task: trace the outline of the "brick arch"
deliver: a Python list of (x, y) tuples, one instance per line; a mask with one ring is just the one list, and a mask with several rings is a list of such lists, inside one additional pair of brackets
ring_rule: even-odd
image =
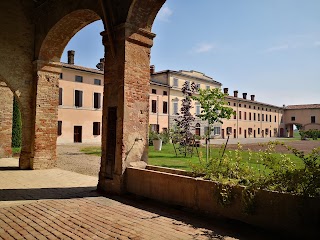
[(39, 54), (37, 59), (40, 60), (50, 62), (59, 62), (65, 47), (75, 34), (88, 25), (98, 20), (101, 20), (101, 18), (97, 13), (92, 10), (88, 9), (83, 9), (81, 10), (76, 10), (68, 14), (63, 17), (50, 29), (42, 43), (40, 49)]
[(151, 31), (152, 26), (157, 14), (163, 5), (166, 1), (167, 0), (133, 0), (133, 1), (129, 10), (127, 19), (127, 23), (129, 23), (139, 28), (145, 29), (146, 30)]

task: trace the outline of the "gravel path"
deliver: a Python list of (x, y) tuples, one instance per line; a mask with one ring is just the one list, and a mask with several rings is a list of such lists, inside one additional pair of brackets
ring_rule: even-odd
[(97, 156), (93, 155), (88, 155), (81, 152), (80, 153), (80, 149), (85, 147), (92, 146), (99, 146), (101, 145), (75, 144), (67, 144), (63, 145), (57, 145), (57, 157), (58, 155), (57, 164), (58, 168), (87, 175), (99, 177), (98, 176), (100, 168), (100, 164), (101, 158)]

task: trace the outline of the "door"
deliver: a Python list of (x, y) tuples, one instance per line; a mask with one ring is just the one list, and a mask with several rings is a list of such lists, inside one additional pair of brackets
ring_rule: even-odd
[(236, 138), (236, 129), (234, 129), (234, 138)]
[(280, 128), (280, 137), (284, 137), (284, 128)]
[(200, 128), (196, 128), (195, 131), (195, 135), (200, 136)]
[(82, 141), (82, 126), (74, 126), (74, 142), (77, 143), (81, 143)]
[(264, 137), (264, 130), (261, 131), (262, 137)]
[(254, 138), (256, 138), (256, 130), (254, 130)]
[(225, 137), (225, 131), (226, 130), (222, 129), (222, 139), (226, 138)]
[(247, 130), (245, 128), (244, 133), (244, 138), (247, 138)]

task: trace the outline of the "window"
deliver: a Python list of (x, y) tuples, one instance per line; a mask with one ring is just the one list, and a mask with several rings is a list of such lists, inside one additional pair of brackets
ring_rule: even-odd
[(239, 135), (243, 134), (242, 133), (242, 128), (240, 126), (239, 131)]
[(233, 106), (236, 106), (236, 103), (234, 103)]
[(150, 127), (151, 131), (159, 133), (159, 124), (150, 124)]
[(77, 76), (76, 74), (75, 78), (75, 82), (83, 82), (83, 77), (81, 76)]
[(62, 99), (63, 89), (61, 88), (59, 88), (59, 105), (62, 105)]
[(214, 135), (220, 135), (220, 131), (221, 131), (220, 127), (214, 127)]
[(236, 119), (236, 111), (234, 111), (233, 114), (233, 118)]
[(262, 114), (262, 121), (264, 121), (264, 114)]
[(239, 119), (241, 119), (241, 111), (239, 111)]
[(254, 121), (256, 121), (256, 113), (254, 113), (253, 117), (254, 115)]
[(255, 109), (256, 109), (256, 106), (252, 107)]
[(200, 84), (198, 82), (196, 85), (196, 89), (199, 90), (200, 88)]
[(166, 96), (168, 95), (167, 91), (163, 91), (163, 95)]
[(264, 108), (261, 109), (264, 110)]
[(251, 117), (251, 112), (249, 112), (249, 119), (251, 122), (252, 115)]
[(248, 128), (248, 134), (251, 135), (252, 133), (252, 128)]
[(227, 135), (231, 135), (232, 133), (232, 127), (227, 127)]
[(261, 107), (258, 107), (258, 111), (260, 108)]
[(258, 121), (260, 121), (260, 114), (258, 112)]
[(260, 134), (260, 128), (258, 128), (258, 134)]
[(58, 133), (57, 131), (58, 136), (61, 136), (62, 134), (62, 121), (58, 121)]
[(251, 105), (249, 105), (249, 109), (251, 109)]
[(315, 116), (311, 116), (311, 123), (315, 123)]
[(94, 85), (101, 85), (101, 80), (99, 79), (94, 79)]
[(152, 89), (152, 94), (156, 94), (157, 93), (156, 89)]
[(96, 136), (100, 135), (100, 122), (93, 122), (93, 135)]
[(246, 105), (244, 105), (244, 108), (246, 108)]
[(274, 116), (274, 122), (277, 122), (277, 118), (278, 117)]
[(239, 104), (239, 107), (241, 107), (241, 104)]
[(273, 116), (269, 115), (269, 122), (272, 122), (272, 117)]
[(96, 109), (100, 109), (101, 107), (101, 93), (94, 93), (94, 108)]
[(247, 120), (247, 112), (244, 112), (244, 120)]
[(268, 135), (269, 131), (269, 129), (267, 127), (265, 130), (265, 134)]
[(60, 73), (60, 79), (63, 79), (63, 73)]
[(83, 97), (83, 91), (77, 90), (75, 90), (75, 106), (78, 107), (82, 107)]
[(210, 135), (210, 127), (205, 126), (204, 129), (204, 134), (206, 135)]
[(178, 114), (178, 102), (173, 102), (173, 114)]
[(152, 100), (152, 110), (151, 108), (152, 113), (156, 113), (157, 111), (157, 101), (156, 100)]
[(291, 118), (291, 121), (295, 121), (295, 117), (293, 115)]
[(201, 108), (200, 104), (197, 104), (196, 107), (196, 115), (200, 115), (201, 111), (200, 108)]
[(229, 107), (230, 106), (230, 102), (228, 102)]
[(168, 103), (164, 101), (163, 104), (163, 113), (166, 114), (168, 113)]
[(188, 89), (190, 89), (190, 82), (189, 81), (185, 81), (185, 84)]
[(207, 85), (206, 88), (208, 91), (210, 88), (210, 86)]
[(179, 79), (175, 78), (173, 80), (173, 87), (178, 87), (178, 80)]

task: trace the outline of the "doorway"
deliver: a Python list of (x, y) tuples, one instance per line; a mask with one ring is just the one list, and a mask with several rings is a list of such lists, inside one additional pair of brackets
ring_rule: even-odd
[(247, 130), (245, 128), (244, 133), (244, 138), (247, 138)]
[(74, 143), (81, 143), (82, 141), (82, 126), (74, 126)]
[(225, 131), (226, 130), (222, 129), (222, 139), (226, 138), (225, 137)]
[(236, 138), (236, 129), (234, 129), (234, 138)]
[(254, 138), (256, 138), (256, 130), (254, 130)]

